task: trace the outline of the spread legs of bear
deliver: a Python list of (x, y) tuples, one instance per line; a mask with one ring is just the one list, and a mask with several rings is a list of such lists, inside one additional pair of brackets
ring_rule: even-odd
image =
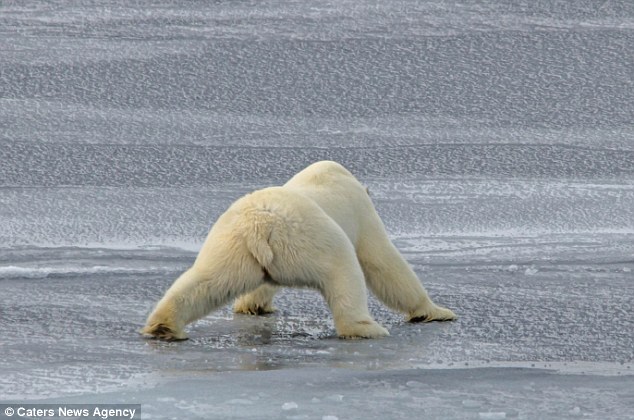
[[(364, 240), (357, 251), (357, 256), (363, 271), (367, 286), (385, 305), (395, 310), (405, 313), (408, 321), (413, 322), (448, 321), (456, 319), (456, 315), (451, 310), (435, 305), (411, 268), (388, 238), (383, 228), (380, 234), (376, 234), (373, 238)], [(261, 315), (274, 312), (273, 299), (278, 288), (272, 285), (266, 284), (253, 291), (238, 298), (234, 305), (234, 312), (252, 315)]]
[(247, 195), (235, 202), (214, 224), (193, 266), (175, 281), (150, 315), (142, 332), (147, 336), (168, 340), (186, 339), (185, 326), (237, 297), (233, 310), (240, 313), (261, 314), (275, 311), (272, 301), (278, 286), (315, 288), (322, 293), (332, 312), (337, 334), (344, 338), (374, 338), (388, 335), (387, 331), (373, 320), (368, 311), (366, 286), (386, 305), (405, 314), (410, 321), (452, 320), (456, 317), (452, 311), (434, 304), (410, 267), (391, 242), (365, 188), (342, 166), (334, 162), (325, 161), (313, 164), (300, 172), (282, 187), (267, 188)]

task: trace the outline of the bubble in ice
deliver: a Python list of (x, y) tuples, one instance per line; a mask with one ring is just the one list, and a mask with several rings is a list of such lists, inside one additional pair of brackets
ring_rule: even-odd
[(492, 420), (497, 420), (506, 419), (506, 413), (504, 412), (483, 412), (479, 413), (479, 419)]
[(574, 408), (569, 411), (569, 413), (570, 415), (577, 416), (581, 414), (581, 410), (580, 407), (576, 406)]
[(514, 264), (507, 266), (507, 271), (513, 273), (517, 272), (519, 269), (520, 268), (516, 265)]
[(423, 383), (422, 383), (418, 381), (411, 380), (406, 382), (406, 386), (413, 388), (420, 388), (424, 387)]
[(538, 273), (539, 270), (535, 267), (533, 266), (529, 266), (525, 271), (525, 275), (530, 276), (532, 276)]
[(288, 411), (289, 410), (293, 410), (298, 408), (298, 404), (294, 402), (285, 402), (282, 406), (282, 410)]
[(463, 400), (462, 403), (463, 407), (468, 408), (476, 408), (481, 406), (481, 404), (479, 401), (473, 400)]
[(252, 405), (253, 403), (253, 401), (246, 399), (239, 398), (235, 398), (228, 401), (227, 400), (227, 404), (234, 405)]

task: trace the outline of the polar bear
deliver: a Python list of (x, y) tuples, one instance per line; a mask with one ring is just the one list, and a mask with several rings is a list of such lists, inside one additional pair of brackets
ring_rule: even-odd
[(282, 186), (262, 189), (239, 198), (213, 225), (192, 267), (180, 276), (167, 291), (148, 318), (142, 333), (149, 337), (167, 340), (186, 340), (185, 326), (237, 297), (233, 310), (239, 313), (262, 314), (274, 311), (272, 301), (278, 286), (316, 288), (324, 297), (331, 311), (338, 336), (344, 338), (375, 338), (389, 335), (388, 331), (374, 320), (368, 310), (366, 286), (388, 307), (404, 313), (410, 322), (454, 320), (456, 316), (452, 311), (434, 304), (411, 268), (389, 239), (384, 226), (374, 207), (365, 187), (342, 165), (331, 161), (321, 161), (308, 166)]

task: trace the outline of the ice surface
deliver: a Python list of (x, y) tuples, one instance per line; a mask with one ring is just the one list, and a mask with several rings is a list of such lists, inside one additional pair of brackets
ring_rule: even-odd
[[(634, 371), (634, 4), (630, 1), (462, 1), (160, 2), (58, 2), (4, 2), (0, 8), (0, 326), (0, 401), (142, 403), (144, 418), (276, 418), (329, 420), (359, 418), (634, 418)], [(281, 183), (310, 162), (332, 158), (346, 165), (366, 184), (390, 234), (436, 301), (455, 310), (461, 318), (452, 323), (411, 325), (371, 297), (371, 312), (392, 334), (381, 340), (343, 341), (335, 338), (331, 315), (315, 291), (286, 290), (277, 297), (278, 313), (264, 317), (234, 316), (227, 307), (191, 325), (186, 343), (145, 341), (137, 334), (152, 306), (177, 275), (191, 264), (210, 226), (232, 201), (253, 189)]]

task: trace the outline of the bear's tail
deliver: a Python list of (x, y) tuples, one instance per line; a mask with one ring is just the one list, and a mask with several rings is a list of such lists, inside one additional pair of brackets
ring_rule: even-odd
[(274, 255), (269, 243), (269, 239), (273, 230), (273, 225), (272, 214), (265, 212), (256, 215), (252, 223), (248, 224), (249, 228), (245, 233), (246, 245), (249, 251), (255, 258), (262, 267), (266, 270), (273, 261)]

